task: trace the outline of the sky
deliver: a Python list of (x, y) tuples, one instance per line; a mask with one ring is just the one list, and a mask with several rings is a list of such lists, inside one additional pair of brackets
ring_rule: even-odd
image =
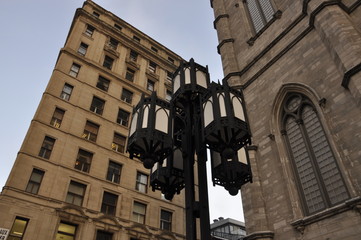
[[(64, 44), (76, 9), (82, 7), (84, 0), (0, 0), (0, 30), (0, 78), (2, 90), (0, 96), (0, 100), (3, 104), (0, 120), (0, 189), (4, 186), (21, 145), (50, 77), (60, 50)], [(208, 65), (209, 70), (212, 81), (222, 80), (223, 76), (220, 56), (217, 52), (218, 39), (216, 31), (213, 27), (214, 15), (209, 0), (94, 0), (94, 2), (121, 18), (177, 54), (187, 60), (194, 58), (196, 62), (204, 66)], [(209, 181), (210, 220), (222, 217), (244, 221), (241, 198), (240, 194), (231, 197), (222, 187), (215, 186)]]

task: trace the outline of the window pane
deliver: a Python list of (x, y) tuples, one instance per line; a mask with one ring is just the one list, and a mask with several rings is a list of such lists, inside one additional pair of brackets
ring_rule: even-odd
[(97, 234), (96, 240), (112, 240), (113, 234), (113, 233), (103, 231), (99, 230), (98, 229)]
[(265, 24), (262, 17), (262, 14), (256, 2), (256, 0), (247, 0), (247, 3), (249, 11), (252, 21), (254, 25), (255, 31), (258, 32), (263, 28)]
[(58, 128), (61, 126), (62, 120), (65, 113), (65, 111), (61, 109), (57, 108), (56, 108), (53, 114), (50, 124), (55, 127)]
[(90, 109), (91, 111), (100, 115), (102, 115), (105, 102), (105, 101), (99, 98), (95, 97), (94, 96), (90, 107)]
[(99, 76), (98, 81), (96, 87), (105, 91), (108, 91), (109, 86), (110, 82), (111, 81), (103, 77)]
[(117, 123), (124, 126), (128, 126), (128, 124), (130, 113), (127, 112), (121, 109), (119, 109), (117, 119)]
[(58, 231), (56, 236), (56, 240), (73, 240), (75, 239), (75, 235), (77, 226), (61, 222), (59, 226)]
[(120, 178), (121, 170), (122, 166), (121, 165), (111, 161), (109, 163), (108, 170), (106, 178), (108, 181), (112, 181), (113, 182), (118, 183), (120, 182)]
[(22, 239), (25, 232), (26, 228), (27, 225), (29, 220), (24, 218), (16, 217), (16, 218), (11, 229), (9, 234), (9, 238), (7, 239)]
[(47, 159), (49, 159), (55, 142), (55, 139), (54, 139), (50, 137), (46, 136), (43, 142), (38, 156)]
[(132, 92), (128, 90), (123, 88), (122, 92), (121, 99), (122, 100), (128, 103), (131, 103), (132, 102), (133, 94)]

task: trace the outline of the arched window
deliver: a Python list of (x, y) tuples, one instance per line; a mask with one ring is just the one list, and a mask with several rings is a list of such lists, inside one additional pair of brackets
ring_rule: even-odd
[(275, 12), (270, 1), (271, 0), (244, 0), (245, 3), (249, 12), (250, 17), (252, 21), (254, 28), (257, 34), (271, 19), (272, 19)]
[(349, 198), (349, 195), (335, 158), (326, 136), (324, 129), (318, 117), (317, 112), (314, 106), (308, 98), (301, 94), (293, 93), (286, 96), (283, 106), (282, 119), (282, 130), (293, 164), (300, 194), (306, 214), (309, 215), (335, 205)]

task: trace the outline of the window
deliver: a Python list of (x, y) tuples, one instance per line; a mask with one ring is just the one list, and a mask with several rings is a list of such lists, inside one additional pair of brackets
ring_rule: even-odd
[(131, 61), (136, 62), (138, 57), (138, 53), (133, 50), (131, 50), (130, 53), (129, 57)]
[(149, 71), (153, 73), (155, 73), (156, 72), (157, 64), (151, 61), (150, 60), (148, 67)]
[(125, 147), (126, 137), (123, 136), (117, 133), (114, 133), (113, 141), (112, 146), (112, 150), (113, 150), (117, 152), (124, 153)]
[(172, 99), (172, 92), (170, 90), (166, 90), (166, 100), (169, 101)]
[(47, 159), (49, 159), (55, 142), (55, 139), (50, 137), (46, 136), (43, 141), (40, 151), (38, 156)]
[(97, 12), (93, 11), (93, 16), (97, 17), (98, 19), (100, 16), (101, 15)]
[(133, 36), (133, 40), (138, 41), (136, 42), (140, 42), (140, 38), (134, 35)]
[(146, 193), (147, 191), (148, 181), (148, 177), (147, 175), (140, 172), (137, 172), (136, 185), (136, 190), (140, 191), (141, 192)]
[(117, 122), (119, 124), (127, 127), (128, 125), (130, 113), (125, 111), (126, 110), (119, 109), (117, 119), (116, 123)]
[(94, 33), (95, 29), (93, 26), (89, 25), (88, 24), (85, 32), (85, 33), (87, 36), (92, 37), (93, 33)]
[(73, 88), (73, 86), (69, 84), (65, 83), (65, 84), (61, 93), (60, 98), (64, 99), (65, 100), (69, 101)]
[(94, 96), (90, 107), (90, 111), (91, 111), (100, 115), (102, 115), (104, 106), (105, 105), (105, 101), (99, 98)]
[(158, 49), (152, 46), (151, 45), (151, 50), (157, 53), (158, 51)]
[(25, 233), (26, 228), (29, 221), (29, 219), (24, 218), (20, 217), (16, 217), (7, 239), (10, 240), (22, 240)]
[(321, 211), (326, 208), (333, 206), (349, 198), (349, 195), (344, 182), (321, 122), (318, 117), (318, 114), (314, 106), (308, 98), (303, 95), (294, 93), (287, 96), (283, 108), (283, 133), (292, 158), (299, 187), (300, 193), (306, 214), (312, 214)]
[(111, 49), (116, 50), (118, 46), (119, 42), (115, 39), (114, 38), (110, 38), (109, 41), (108, 45)]
[(154, 90), (155, 83), (152, 81), (148, 79), (147, 84), (147, 90), (151, 91), (155, 91)]
[(99, 125), (96, 124), (89, 121), (86, 122), (86, 123), (82, 137), (90, 141), (96, 142), (97, 137), (99, 129)]
[(115, 23), (114, 26), (117, 30), (121, 31), (122, 29), (122, 27), (118, 24)]
[(90, 169), (91, 162), (92, 160), (93, 154), (84, 150), (80, 149), (79, 150), (76, 162), (75, 163), (75, 169), (77, 169), (81, 171), (86, 172), (88, 173)]
[(113, 233), (108, 232), (99, 230), (97, 230), (96, 240), (112, 240), (113, 236)]
[(87, 51), (88, 45), (82, 42), (79, 47), (78, 49), (78, 53), (83, 56), (85, 56), (85, 55)]
[(167, 71), (167, 75), (166, 79), (169, 81), (172, 81), (173, 76), (173, 72), (172, 74), (171, 72)]
[(168, 57), (168, 61), (172, 63), (174, 63), (174, 59), (173, 59), (170, 57)]
[(249, 13), (251, 19), (256, 33), (257, 33), (272, 19), (274, 14), (274, 10), (270, 1), (271, 0), (247, 0), (246, 3)]
[(134, 93), (124, 88), (122, 89), (121, 100), (122, 100), (130, 104), (132, 103), (133, 94)]
[(70, 75), (76, 78), (77, 77), (80, 70), (80, 66), (81, 67), (79, 64), (73, 63), (70, 70), (69, 75)]
[(108, 169), (106, 177), (106, 180), (116, 183), (120, 183), (120, 177), (121, 173), (122, 165), (114, 162), (113, 161), (109, 161)]
[(172, 213), (168, 211), (162, 210), (161, 209), (160, 226), (161, 229), (171, 231), (172, 219)]
[(114, 59), (106, 55), (105, 55), (104, 59), (103, 66), (108, 69), (111, 70), (114, 60)]
[(55, 127), (58, 128), (60, 128), (63, 118), (63, 117), (65, 113), (65, 111), (59, 108), (55, 108), (50, 124)]
[(34, 168), (31, 175), (27, 186), (25, 191), (28, 192), (35, 194), (39, 194), (38, 193), (40, 186), (41, 182), (45, 172), (41, 170), (37, 169)]
[(134, 81), (134, 79), (135, 71), (129, 68), (127, 68), (126, 74), (125, 78), (130, 81)]
[(77, 226), (75, 225), (62, 222), (60, 222), (58, 230), (56, 237), (56, 240), (74, 240), (75, 238), (75, 237)]
[(132, 220), (139, 223), (143, 224), (145, 223), (146, 209), (146, 205), (138, 202), (134, 202), (133, 209)]
[(115, 215), (117, 202), (118, 198), (118, 196), (114, 194), (108, 192), (104, 192), (103, 197), (101, 208), (101, 212), (108, 215)]
[(105, 91), (109, 91), (108, 90), (110, 84), (110, 80), (107, 79), (101, 76), (100, 77), (99, 75), (98, 80), (96, 87)]
[(86, 185), (73, 181), (71, 181), (69, 185), (67, 196), (65, 201), (68, 203), (80, 206), (82, 206), (83, 199), (85, 194), (86, 186)]

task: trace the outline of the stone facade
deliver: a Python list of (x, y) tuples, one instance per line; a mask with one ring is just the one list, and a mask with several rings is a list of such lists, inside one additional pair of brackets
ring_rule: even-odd
[[(273, 17), (266, 21), (262, 29), (256, 32), (253, 27), (254, 22), (251, 12), (251, 4), (259, 1), (249, 0), (210, 0), (215, 16), (214, 26), (217, 31), (219, 41), (218, 50), (221, 56), (225, 78), (230, 84), (243, 92), (249, 122), (252, 134), (253, 146), (249, 146), (249, 151), (253, 175), (253, 183), (245, 185), (242, 189), (242, 195), (247, 235), (246, 239), (302, 239), (306, 240), (327, 239), (344, 239), (355, 240), (361, 238), (361, 217), (360, 213), (361, 199), (361, 151), (361, 107), (361, 2), (353, 0), (341, 1), (301, 0), (272, 0)], [(321, 210), (310, 213), (303, 198), (303, 189), (298, 178), (295, 157), (295, 150), (289, 147), (288, 142), (289, 136), (283, 125), (282, 118), (287, 97), (290, 93), (304, 96), (316, 113), (325, 135), (325, 141), (331, 150), (335, 164), (340, 172), (341, 180), (347, 190), (344, 200), (335, 204), (330, 204)], [(303, 125), (302, 120), (296, 124)]]
[[(167, 93), (172, 89), (169, 74), (174, 72), (182, 59), (176, 54), (110, 12), (90, 1), (86, 1), (82, 8), (77, 9), (64, 47), (61, 49), (52, 75), (30, 126), (12, 170), (0, 197), (0, 228), (13, 230), (8, 239), (109, 239), (118, 240), (141, 239), (185, 239), (184, 194), (178, 195), (171, 201), (164, 200), (159, 191), (153, 192), (146, 187), (149, 182), (149, 173), (138, 160), (128, 158), (124, 149), (125, 139), (128, 135), (129, 121), (133, 106), (138, 102), (142, 94), (149, 95), (154, 89), (160, 98), (167, 98)], [(92, 155), (91, 160), (77, 156), (82, 149)], [(103, 106), (94, 104), (94, 97), (103, 102)], [(121, 140), (113, 138), (116, 132)], [(141, 209), (137, 208), (137, 203), (141, 203)], [(119, 109), (126, 113), (119, 115)], [(144, 174), (141, 179), (138, 173)], [(105, 79), (99, 83), (100, 77)], [(11, 228), (16, 225), (18, 229)], [(112, 197), (104, 200), (108, 196)]]

